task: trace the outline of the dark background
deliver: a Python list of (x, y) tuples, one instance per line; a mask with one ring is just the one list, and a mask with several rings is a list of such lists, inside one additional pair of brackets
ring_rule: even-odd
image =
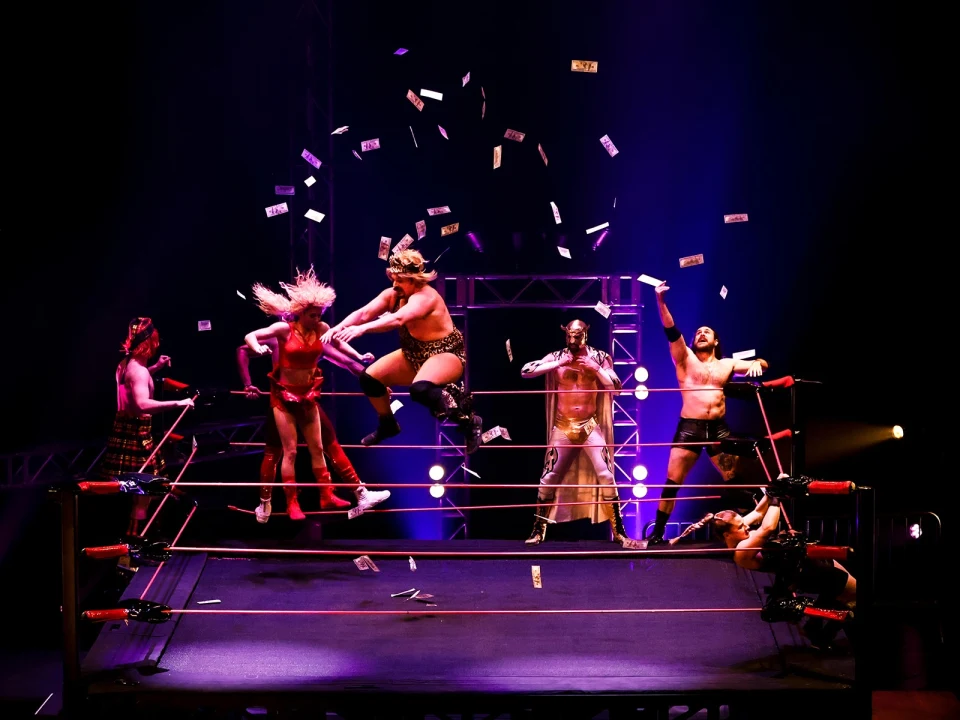
[[(380, 235), (398, 239), (427, 218), (428, 235), (417, 247), (445, 273), (645, 273), (668, 280), (670, 307), (687, 338), (700, 323), (718, 328), (728, 352), (755, 347), (774, 377), (790, 374), (824, 383), (803, 400), (810, 422), (810, 472), (874, 484), (886, 509), (948, 512), (954, 494), (946, 463), (953, 433), (949, 361), (955, 270), (947, 259), (946, 116), (941, 107), (946, 52), (936, 33), (942, 21), (921, 7), (876, 3), (650, 2), (337, 2), (333, 19), (333, 126), (350, 125), (327, 154), (326, 118), (316, 113), (318, 172), (298, 158), (308, 144), (303, 93), (308, 81), (323, 100), (330, 90), (323, 64), (307, 73), (303, 32), (311, 3), (248, 0), (243, 2), (146, 3), (21, 10), (7, 24), (7, 116), (15, 127), (6, 142), (2, 299), (8, 329), (3, 369), (8, 410), (0, 451), (102, 437), (114, 413), (113, 371), (130, 317), (153, 316), (173, 365), (170, 376), (197, 386), (239, 387), (232, 356), (244, 333), (268, 322), (249, 300), (252, 283), (289, 280), (291, 232), (303, 257), (307, 174), (335, 181), (334, 214), (318, 184), (312, 206), (335, 220), (334, 255), (318, 245), (314, 259), (319, 274), (332, 277), (339, 296), (329, 318), (337, 320), (384, 287), (383, 263), (375, 258)], [(471, 326), (475, 389), (535, 387), (518, 381), (519, 365), (561, 346), (559, 329), (574, 312), (491, 312)], [(644, 358), (652, 388), (676, 385), (651, 288), (643, 286)], [(542, 442), (542, 401), (506, 399), (481, 411), (525, 442)], [(680, 406), (677, 394), (661, 392), (644, 405), (644, 440), (669, 441)], [(351, 454), (363, 478), (423, 482), (422, 469), (397, 470), (407, 455)], [(329, 404), (343, 442), (355, 442), (370, 429), (372, 414), (360, 399)], [(517, 482), (535, 481), (541, 460), (535, 451), (527, 457), (497, 454), (491, 473), (512, 457)], [(241, 400), (198, 409), (188, 423), (257, 413)], [(481, 534), (516, 536), (528, 521), (521, 515), (477, 521)], [(404, 421), (405, 442), (432, 442), (432, 423), (415, 407)], [(423, 87), (445, 93), (419, 114), (404, 96)], [(358, 339), (357, 349), (382, 354), (397, 346), (394, 335)], [(595, 252), (584, 228), (610, 221), (611, 234)], [(570, 73), (570, 59), (599, 60), (598, 74)], [(383, 530), (435, 536), (429, 521)], [(666, 455), (650, 455), (651, 482), (661, 482)], [(704, 253), (706, 264), (680, 271), (678, 257)], [(264, 207), (287, 200), (290, 215), (266, 219)], [(375, 137), (382, 149), (353, 157), (362, 140)], [(752, 427), (757, 414), (735, 408), (731, 420)], [(598, 141), (606, 133), (621, 152), (610, 159)], [(254, 476), (257, 458), (224, 472)], [(749, 212), (749, 223), (724, 225), (722, 215)], [(274, 184), (296, 185), (295, 198), (274, 196)], [(483, 238), (484, 252), (478, 254), (464, 237), (469, 230)], [(883, 440), (895, 422), (906, 429), (903, 441)], [(356, 389), (348, 374), (333, 370), (340, 390)], [(450, 204), (451, 215), (426, 218), (425, 209)], [(492, 170), (492, 147), (503, 144), (503, 167)], [(460, 233), (440, 239), (439, 227), (459, 221)], [(508, 127), (528, 134), (520, 144), (502, 138)], [(597, 344), (605, 321), (588, 310)], [(564, 223), (554, 225), (548, 202), (557, 202)], [(511, 337), (516, 361), (504, 357), (503, 337)], [(713, 477), (703, 462), (691, 482)], [(550, 160), (545, 168), (535, 147), (540, 142)], [(196, 331), (201, 319), (212, 321), (212, 332)], [(560, 258), (556, 245), (569, 247), (573, 259)], [(480, 120), (483, 85), (488, 111)]]

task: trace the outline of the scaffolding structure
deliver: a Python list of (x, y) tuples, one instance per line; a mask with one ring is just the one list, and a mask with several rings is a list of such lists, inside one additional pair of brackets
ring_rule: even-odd
[[(640, 285), (635, 276), (622, 275), (455, 275), (438, 276), (436, 287), (469, 346), (469, 311), (489, 309), (524, 308), (601, 311), (605, 305), (609, 310), (609, 324), (604, 344), (591, 341), (591, 345), (610, 353), (625, 392), (613, 398), (614, 440), (617, 445), (614, 455), (617, 485), (633, 485), (632, 467), (640, 461), (640, 448), (632, 444), (641, 443), (641, 400), (644, 392), (638, 390), (635, 371), (640, 365), (642, 354), (642, 307)], [(463, 455), (462, 443), (451, 438), (448, 424), (437, 423), (437, 446), (447, 446), (437, 452), (440, 457), (463, 456), (463, 463), (454, 471), (463, 473), (463, 482), (469, 483), (469, 458)], [(623, 516), (626, 523), (632, 523), (629, 533), (639, 538), (641, 530), (640, 503), (629, 503)], [(461, 531), (466, 538), (468, 531), (466, 517), (454, 508), (447, 515), (461, 525), (454, 534)], [(470, 363), (467, 364), (463, 381), (470, 387)]]

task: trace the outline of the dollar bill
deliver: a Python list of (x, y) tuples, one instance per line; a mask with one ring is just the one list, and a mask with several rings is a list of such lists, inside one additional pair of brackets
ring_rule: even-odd
[(288, 207), (286, 202), (282, 203), (265, 208), (267, 217), (273, 217), (278, 215), (288, 213)]
[(598, 69), (598, 61), (572, 60), (571, 63), (571, 71), (576, 72), (597, 73)]
[(482, 120), (485, 116), (485, 111), (486, 105), (485, 100), (482, 104), (481, 113), (481, 118)]
[(617, 199), (615, 196), (613, 203), (613, 208), (616, 208), (616, 203)]
[(290, 196), (295, 195), (295, 186), (275, 185), (275, 195), (288, 195)]
[(408, 49), (400, 47), (392, 54), (396, 55), (401, 56), (407, 53)]
[(501, 436), (506, 440), (511, 441), (512, 439), (506, 427), (501, 427)]
[(572, 259), (571, 256), (569, 249), (568, 249), (564, 247), (558, 246), (558, 250), (561, 256), (562, 256), (568, 259)]
[(412, 90), (408, 90), (406, 96), (409, 101), (419, 110), (417, 111), (422, 111), (424, 107), (424, 103)]
[(392, 413), (396, 414), (403, 406), (402, 402), (399, 400), (393, 400), (390, 405), (390, 409)]
[(380, 143), (378, 138), (364, 141), (361, 142), (361, 151), (366, 152), (371, 150), (380, 149)]
[(497, 145), (494, 149), (493, 160), (493, 168), (496, 169), (501, 166), (502, 152), (502, 146)]
[(369, 569), (369, 567), (366, 562), (366, 556), (362, 556), (354, 559), (353, 561), (358, 569), (362, 571)]
[(341, 126), (334, 130), (331, 134), (332, 135), (339, 135), (344, 133), (348, 131), (349, 130), (349, 126)]
[(358, 505), (350, 509), (347, 514), (347, 519), (349, 520), (354, 519), (363, 513), (363, 506)]
[(412, 571), (416, 571), (417, 567), (414, 559), (411, 555), (409, 558), (409, 562), (410, 570)]
[(448, 135), (444, 128), (442, 126), (438, 125), (439, 130), (441, 134), (445, 139), (449, 139)]
[(449, 225), (441, 227), (441, 237), (449, 235), (454, 233), (459, 230), (459, 223), (454, 223)]
[(246, 298), (240, 291), (236, 291), (236, 293), (241, 299), (246, 300)]
[(609, 317), (611, 313), (611, 308), (602, 302), (598, 302), (595, 307), (595, 310), (605, 318)]
[(731, 223), (744, 222), (748, 222), (748, 214), (733, 214), (729, 215), (724, 215), (724, 222), (727, 224)]
[(198, 323), (198, 331), (211, 331), (212, 327), (211, 321), (207, 320), (199, 320)]
[(324, 219), (325, 215), (319, 212), (309, 208), (305, 214), (305, 217), (319, 223)]
[(513, 140), (518, 142), (522, 142), (526, 134), (524, 133), (510, 129), (507, 129), (504, 136), (507, 139)]
[(366, 563), (369, 568), (375, 572), (380, 572), (379, 568), (369, 556), (365, 555), (361, 558), (366, 562)]
[(485, 100), (485, 91), (482, 85), (481, 88), (481, 92), (483, 100)]
[(353, 155), (357, 158), (357, 159), (362, 161), (362, 159), (356, 150), (352, 150)]
[(468, 71), (466, 75), (462, 78), (462, 87), (466, 87), (465, 86), (470, 80), (470, 72)]
[(410, 130), (415, 146), (415, 148), (419, 148), (416, 140), (415, 135), (412, 129), (412, 126), (408, 126)]
[(542, 589), (542, 582), (541, 571), (540, 566), (533, 565), (532, 568), (532, 579), (534, 588), (538, 589)]
[(440, 101), (444, 100), (443, 99), (443, 94), (433, 91), (425, 89), (421, 89), (420, 95), (423, 97), (426, 97)]
[(382, 260), (387, 260), (389, 256), (390, 244), (392, 243), (392, 239), (388, 237), (381, 236), (379, 245), (378, 258)]
[(726, 298), (728, 293), (728, 288), (727, 290), (726, 286), (722, 286), (720, 292), (721, 297), (724, 299)]
[(611, 157), (613, 157), (618, 154), (618, 150), (611, 140), (608, 135), (604, 135), (600, 140), (601, 143)]
[(734, 352), (731, 356), (733, 360), (737, 360), (755, 358), (756, 356), (756, 351), (757, 350), (753, 349), (742, 351)]
[(602, 229), (609, 227), (609, 221), (601, 224), (587, 229), (585, 234), (591, 234)]
[(645, 274), (641, 274), (638, 278), (638, 281), (642, 283), (647, 284), (653, 287), (657, 287), (665, 282), (651, 276)]
[(307, 187), (310, 187), (317, 182), (313, 175), (310, 176), (304, 180), (304, 182)]
[(400, 252), (408, 248), (414, 241), (413, 237), (409, 234), (405, 234), (399, 242), (393, 247), (392, 252), (395, 253)]
[(540, 144), (538, 144), (537, 148), (546, 167), (548, 164), (548, 160), (546, 155), (545, 152)]
[(507, 429), (501, 426), (496, 426), (483, 433), (481, 437), (482, 442), (486, 443), (498, 437), (502, 437), (506, 440), (512, 440)]
[(421, 220), (416, 222), (416, 229), (417, 235), (419, 240), (424, 238), (426, 234), (426, 225), (425, 221)]
[(555, 203), (551, 201), (550, 204), (556, 224), (561, 224), (561, 219), (558, 208)]
[(481, 476), (477, 473), (464, 465), (466, 464), (461, 464), (461, 468), (466, 472), (475, 477), (481, 480)]
[(508, 360), (513, 363), (513, 356), (511, 342), (508, 338), (506, 341), (506, 351), (508, 356)]
[(431, 208), (427, 209), (428, 215), (433, 216), (443, 214), (450, 213), (451, 211), (449, 206), (441, 206), (439, 207)]
[(308, 150), (304, 149), (300, 156), (306, 160), (306, 161), (316, 168), (319, 169), (321, 165), (321, 161), (317, 158)]
[(411, 589), (393, 594), (392, 593), (390, 597), (394, 598), (407, 596), (417, 592), (416, 588), (411, 588)]
[(684, 268), (696, 265), (704, 264), (704, 258), (703, 254), (694, 255), (683, 257), (679, 259), (680, 267)]

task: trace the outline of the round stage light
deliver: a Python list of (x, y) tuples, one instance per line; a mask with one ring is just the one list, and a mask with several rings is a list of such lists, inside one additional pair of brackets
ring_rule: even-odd
[(638, 483), (633, 486), (632, 492), (635, 498), (643, 498), (647, 493), (647, 488), (645, 484), (641, 483)]
[(439, 481), (443, 479), (445, 474), (445, 469), (442, 465), (436, 464), (431, 466), (429, 470), (429, 475), (430, 479), (435, 481)]
[(911, 538), (915, 539), (919, 539), (922, 534), (922, 530), (920, 527), (920, 525), (915, 523), (910, 526), (909, 530), (909, 534)]
[(903, 428), (899, 425), (895, 425), (892, 429), (892, 434), (895, 439), (901, 439), (904, 434)]
[(649, 377), (649, 374), (646, 368), (640, 366), (635, 369), (634, 376), (635, 380), (639, 383), (643, 383), (647, 381)]
[(444, 495), (445, 491), (444, 486), (438, 483), (431, 486), (429, 490), (431, 496), (438, 499)]
[(646, 479), (648, 475), (647, 468), (643, 465), (635, 465), (632, 471), (632, 475), (635, 481), (642, 481)]
[(639, 385), (636, 389), (634, 393), (635, 397), (639, 400), (643, 400), (648, 397), (649, 391), (644, 385)]

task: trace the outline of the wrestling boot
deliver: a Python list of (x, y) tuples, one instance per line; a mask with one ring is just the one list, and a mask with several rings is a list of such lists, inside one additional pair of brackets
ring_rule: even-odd
[(482, 435), (482, 417), (473, 413), (471, 416), (458, 423), (458, 428), (465, 438), (465, 453), (470, 456), (478, 450), (481, 443)]
[(386, 415), (380, 415), (377, 429), (363, 438), (360, 443), (365, 446), (377, 445), (384, 440), (399, 434), (401, 429), (392, 412)]
[(283, 478), (284, 490), (287, 503), (287, 511), (290, 519), (296, 521), (301, 521), (307, 518), (300, 508), (298, 500), (298, 491), (295, 479), (287, 478)]
[(346, 456), (339, 443), (333, 442), (325, 448), (329, 458), (329, 465), (344, 482), (358, 486), (353, 490), (357, 500), (357, 506), (361, 513), (366, 511), (389, 498), (391, 494), (389, 490), (379, 491), (370, 490), (362, 483), (355, 469)]
[(258, 523), (265, 524), (269, 519), (272, 512), (272, 503), (270, 499), (265, 499), (261, 497), (260, 505), (256, 508), (255, 513), (256, 519)]
[(641, 541), (634, 540), (628, 536), (624, 527), (621, 506), (619, 501), (612, 501), (611, 505), (613, 512), (613, 516), (610, 520), (610, 524), (613, 532), (613, 541), (618, 543), (625, 549), (645, 549), (646, 544)]
[(313, 469), (317, 482), (321, 484), (320, 491), (320, 507), (324, 510), (336, 510), (348, 508), (351, 502), (340, 498), (334, 494), (334, 490), (331, 484), (331, 476), (329, 471), (326, 467)]
[(545, 541), (546, 529), (548, 523), (547, 519), (550, 506), (538, 498), (538, 504), (535, 510), (534, 526), (529, 537), (525, 540), (525, 544), (535, 545)]
[(360, 484), (358, 488), (354, 491), (357, 499), (357, 506), (363, 513), (391, 497), (391, 492), (387, 490), (380, 491), (370, 490), (364, 485)]

